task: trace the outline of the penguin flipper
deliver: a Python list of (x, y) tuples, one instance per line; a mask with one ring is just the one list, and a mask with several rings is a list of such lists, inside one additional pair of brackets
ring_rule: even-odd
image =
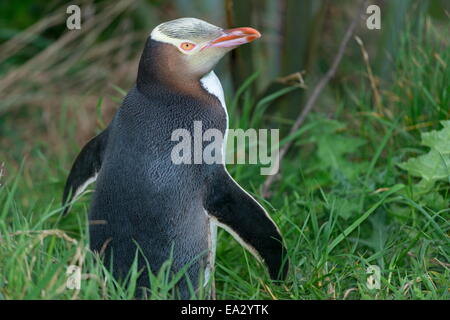
[(288, 267), (287, 252), (283, 242), (282, 237), (276, 225), (262, 206), (236, 183), (230, 175), (225, 171), (217, 175), (209, 189), (206, 204), (206, 209), (209, 215), (213, 217), (213, 222), (227, 231), (239, 242), (257, 258), (267, 265), (270, 276), (273, 280), (283, 280), (287, 277)]
[(108, 129), (106, 129), (88, 142), (83, 148), (77, 157), (72, 167), (64, 188), (62, 202), (63, 206), (66, 206), (62, 215), (66, 215), (71, 208), (67, 204), (84, 191), (90, 183), (94, 182), (101, 167), (108, 139)]

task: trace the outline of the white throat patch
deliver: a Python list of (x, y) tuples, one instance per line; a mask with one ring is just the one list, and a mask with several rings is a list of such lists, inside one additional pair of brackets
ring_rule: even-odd
[(225, 113), (226, 117), (226, 126), (225, 131), (222, 148), (223, 165), (225, 166), (226, 161), (227, 143), (228, 130), (229, 122), (229, 118), (226, 105), (223, 88), (219, 79), (213, 70), (206, 75), (200, 80), (202, 85), (204, 89), (210, 93), (218, 98)]
[(204, 89), (208, 91), (211, 94), (217, 97), (221, 103), (222, 107), (226, 110), (226, 105), (225, 101), (223, 88), (220, 81), (214, 71), (212, 71), (206, 75), (202, 78), (201, 79), (201, 83)]

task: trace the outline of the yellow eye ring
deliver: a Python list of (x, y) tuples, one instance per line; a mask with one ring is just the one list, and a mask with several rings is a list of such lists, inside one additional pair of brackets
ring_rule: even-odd
[(192, 43), (187, 42), (183, 42), (180, 46), (181, 49), (185, 51), (190, 51), (194, 49), (196, 45)]

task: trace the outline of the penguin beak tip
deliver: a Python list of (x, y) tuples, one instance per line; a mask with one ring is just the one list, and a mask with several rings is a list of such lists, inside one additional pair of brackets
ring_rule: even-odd
[(240, 28), (235, 28), (231, 29), (223, 30), (223, 34), (217, 38), (209, 42), (204, 48), (212, 47), (225, 48), (230, 48), (237, 47), (244, 44), (252, 42), (261, 37), (261, 33), (257, 30), (253, 28), (247, 27)]

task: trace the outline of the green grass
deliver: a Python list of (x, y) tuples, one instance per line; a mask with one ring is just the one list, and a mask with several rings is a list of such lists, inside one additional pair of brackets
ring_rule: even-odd
[[(450, 299), (449, 248), (450, 178), (437, 181), (426, 193), (417, 195), (414, 191), (420, 181), (399, 167), (400, 163), (428, 152), (420, 144), (420, 133), (440, 128), (439, 121), (449, 119), (449, 68), (450, 54), (447, 46), (443, 47), (437, 31), (427, 24), (427, 38), (417, 39), (407, 31), (404, 35), (397, 55), (393, 82), (381, 91), (382, 109), (376, 112), (362, 62), (354, 66), (361, 86), (349, 81), (342, 81), (334, 98), (333, 115), (317, 112), (309, 116), (307, 123), (292, 137), (282, 137), (282, 143), (295, 138), (295, 145), (282, 165), (281, 177), (272, 188), (273, 194), (269, 200), (260, 199), (259, 188), (264, 181), (257, 166), (237, 165), (229, 167), (231, 174), (264, 205), (282, 230), (290, 257), (290, 271), (287, 281), (281, 285), (271, 283), (264, 268), (223, 230), (219, 233), (216, 271), (217, 299)], [(79, 147), (75, 142), (76, 123), (64, 117), (68, 110), (76, 112), (77, 105), (62, 105), (61, 121), (54, 125), (67, 143), (54, 149), (46, 142), (25, 143), (13, 129), (13, 125), (5, 121), (9, 149), (4, 154), (7, 176), (0, 179), (0, 299), (129, 299), (133, 297), (134, 287), (115, 282), (108, 272), (87, 247), (87, 214), (90, 192), (75, 204), (69, 217), (61, 217), (60, 200), (66, 175)], [(293, 122), (274, 110), (277, 94), (289, 94), (290, 88), (255, 102), (248, 90), (253, 77), (228, 101), (232, 128), (281, 127), (283, 134)], [(167, 276), (169, 263), (152, 280), (154, 291), (149, 298), (156, 299), (172, 298), (170, 291), (172, 284)], [(81, 291), (66, 290), (66, 267), (71, 264), (81, 265), (83, 274)], [(381, 268), (381, 286), (380, 290), (367, 288), (367, 269), (371, 264)], [(135, 267), (130, 272), (129, 282), (134, 282), (138, 273)], [(98, 103), (97, 116), (101, 117), (101, 97)], [(24, 151), (29, 155), (22, 159)]]

